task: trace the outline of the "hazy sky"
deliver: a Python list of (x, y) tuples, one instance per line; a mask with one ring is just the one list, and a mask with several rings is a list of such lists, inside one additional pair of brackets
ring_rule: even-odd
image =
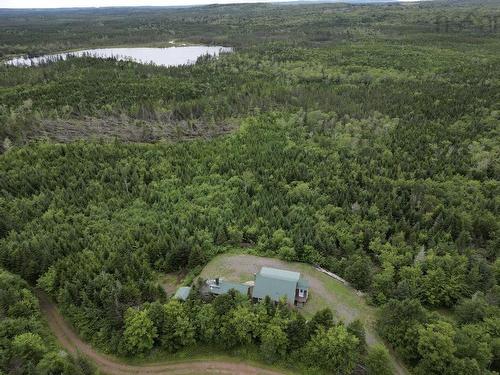
[[(266, 0), (186, 0), (182, 1), (166, 0), (0, 0), (0, 8), (49, 8), (72, 7), (96, 7), (119, 6), (157, 6), (180, 5), (208, 4), (219, 3), (239, 3), (262, 2), (266, 2)], [(276, 0), (280, 2), (284, 0)]]
[[(119, 6), (155, 6), (178, 5), (208, 4), (219, 3), (239, 3), (262, 2), (270, 2), (267, 0), (187, 0), (183, 1), (165, 0), (0, 0), (0, 8), (50, 8), (73, 7), (96, 7)], [(281, 1), (291, 1), (289, 0), (274, 0), (274, 2)], [(405, 2), (409, 0), (401, 0)]]

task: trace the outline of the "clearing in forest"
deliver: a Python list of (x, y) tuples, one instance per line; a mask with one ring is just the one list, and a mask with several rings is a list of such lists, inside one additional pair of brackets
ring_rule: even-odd
[[(201, 272), (200, 277), (204, 279), (211, 279), (215, 277), (221, 277), (234, 282), (242, 282), (253, 280), (253, 276), (262, 266), (267, 266), (300, 272), (309, 283), (309, 297), (305, 306), (299, 310), (308, 318), (312, 317), (314, 313), (321, 309), (329, 307), (337, 319), (347, 324), (357, 318), (365, 325), (367, 344), (371, 346), (377, 343), (383, 343), (375, 331), (376, 309), (368, 305), (363, 297), (353, 288), (317, 270), (313, 266), (302, 263), (286, 262), (278, 259), (244, 254), (224, 254), (214, 258)], [(391, 360), (397, 374), (404, 374), (408, 373), (401, 361), (399, 361), (391, 350)]]

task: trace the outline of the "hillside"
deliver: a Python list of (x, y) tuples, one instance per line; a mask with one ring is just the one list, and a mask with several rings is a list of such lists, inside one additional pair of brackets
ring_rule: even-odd
[[(416, 374), (491, 374), (500, 370), (500, 263), (498, 259), (500, 226), (500, 55), (500, 39), (490, 17), (500, 13), (500, 6), (492, 1), (412, 4), (248, 4), (169, 9), (130, 8), (30, 11), (0, 11), (0, 55), (3, 60), (17, 54), (40, 54), (72, 49), (111, 46), (167, 47), (170, 42), (233, 46), (235, 51), (212, 58), (204, 55), (193, 65), (166, 67), (114, 59), (72, 58), (34, 67), (0, 66), (0, 267), (49, 294), (65, 318), (94, 350), (131, 359), (161, 354), (167, 357), (217, 340), (214, 347), (304, 373), (364, 371), (382, 363), (377, 372), (387, 373), (388, 351), (364, 346), (363, 330), (377, 336)], [(236, 294), (207, 301), (195, 293), (185, 304), (172, 301), (158, 282), (159, 275), (172, 272), (196, 275), (214, 258), (236, 248), (252, 249), (255, 255), (308, 264), (318, 264), (348, 280), (353, 287), (364, 292), (369, 310), (381, 313), (352, 326), (336, 321), (327, 301), (302, 315), (277, 306), (251, 304)]]

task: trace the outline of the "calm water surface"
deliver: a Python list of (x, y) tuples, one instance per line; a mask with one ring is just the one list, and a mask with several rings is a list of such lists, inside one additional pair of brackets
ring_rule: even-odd
[(109, 48), (84, 50), (47, 55), (33, 58), (21, 57), (6, 61), (7, 64), (18, 66), (35, 66), (39, 64), (54, 61), (61, 59), (65, 60), (69, 56), (81, 57), (82, 56), (89, 56), (99, 58), (108, 58), (113, 57), (122, 60), (131, 60), (136, 62), (148, 64), (150, 63), (161, 66), (175, 66), (195, 64), (198, 57), (206, 55), (218, 56), (221, 53), (228, 52), (232, 52), (232, 48), (217, 46), (205, 46), (197, 45), (195, 46), (172, 47), (166, 48)]

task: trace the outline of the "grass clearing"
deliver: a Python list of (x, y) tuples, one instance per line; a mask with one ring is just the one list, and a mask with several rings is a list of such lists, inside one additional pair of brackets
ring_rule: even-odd
[(369, 320), (375, 313), (375, 309), (367, 305), (363, 297), (357, 294), (356, 290), (316, 270), (313, 266), (303, 263), (287, 262), (277, 259), (244, 254), (230, 253), (217, 256), (204, 268), (199, 277), (206, 279), (220, 276), (234, 282), (245, 282), (254, 278), (254, 273), (258, 272), (262, 266), (269, 266), (301, 272), (310, 283), (310, 292), (309, 299), (305, 307), (300, 310), (306, 317), (310, 317), (319, 310), (326, 307), (330, 307), (338, 319), (349, 322), (356, 319)]
[[(198, 276), (204, 279), (222, 277), (234, 282), (242, 282), (253, 280), (255, 273), (259, 271), (261, 267), (267, 266), (291, 270), (300, 272), (310, 283), (309, 298), (304, 308), (300, 309), (306, 318), (312, 317), (317, 311), (327, 307), (331, 309), (337, 320), (346, 323), (359, 319), (365, 327), (367, 344), (371, 346), (378, 343), (384, 344), (383, 340), (376, 334), (375, 327), (377, 308), (368, 305), (365, 299), (357, 290), (318, 271), (312, 266), (307, 264), (294, 262), (287, 262), (274, 258), (264, 257), (237, 252), (233, 252), (220, 255), (211, 260)], [(391, 353), (391, 360), (396, 374), (409, 374), (402, 363), (396, 356), (394, 352), (388, 348)]]
[(161, 274), (158, 281), (160, 285), (164, 290), (167, 294), (168, 298), (169, 297), (173, 296), (178, 288), (183, 285), (183, 281), (186, 275), (182, 272), (176, 272), (174, 273)]

